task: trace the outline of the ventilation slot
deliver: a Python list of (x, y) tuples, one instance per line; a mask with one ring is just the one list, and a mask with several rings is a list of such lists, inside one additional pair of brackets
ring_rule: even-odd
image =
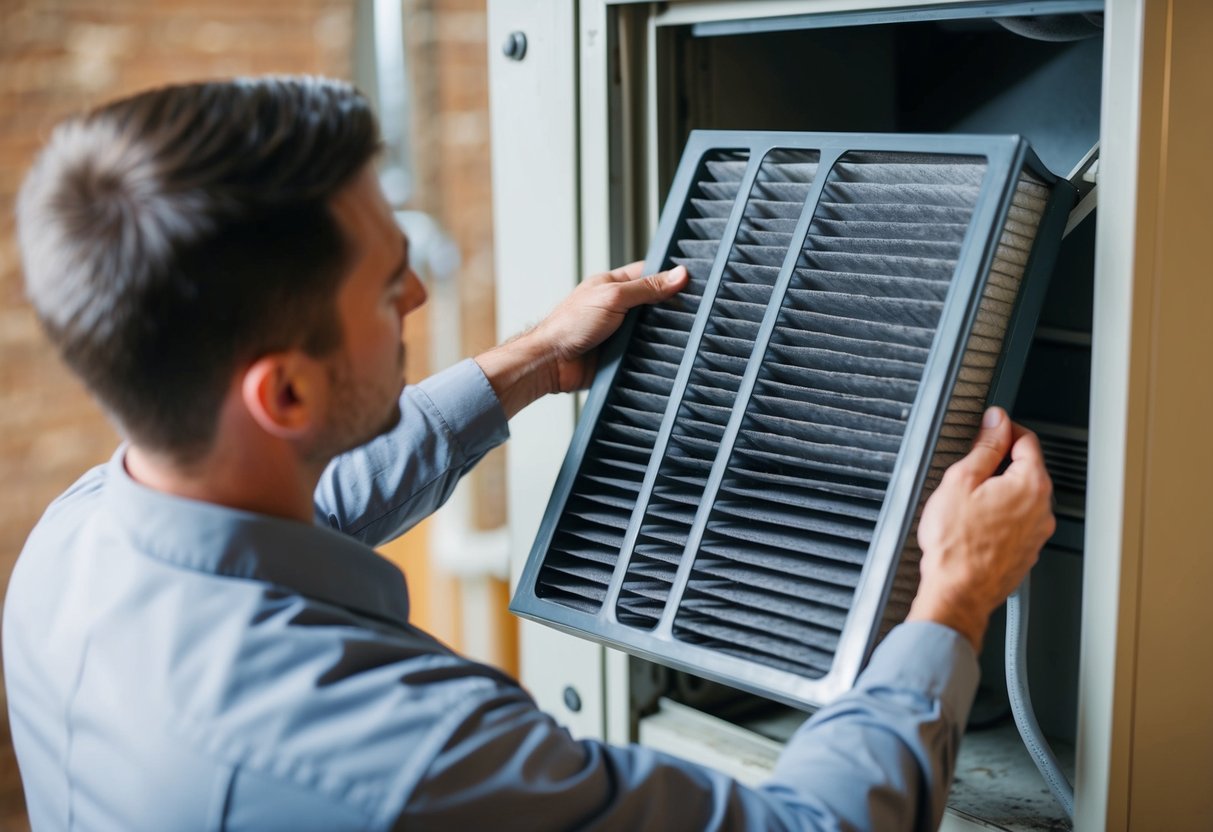
[(1047, 422), (1030, 422), (1025, 425), (1035, 431), (1040, 439), (1046, 467), (1053, 482), (1056, 513), (1081, 521), (1085, 514), (1085, 502), (1087, 459), (1087, 431), (1082, 428)]
[(690, 273), (690, 283), (678, 296), (658, 306), (644, 308), (637, 317), (630, 344), (603, 409), (582, 466), (572, 489), (535, 590), (539, 596), (590, 614), (600, 610), (640, 489), (701, 296), (747, 166), (748, 152), (716, 151), (706, 154), (699, 167), (683, 221), (679, 223), (670, 251), (684, 253), (666, 260), (663, 269), (682, 262)]
[[(711, 309), (641, 525), (619, 599), (617, 616), (624, 625), (647, 628), (655, 625), (664, 608), (712, 467), (764, 314), (791, 239), (791, 230), (776, 230), (796, 223), (817, 170), (817, 152), (775, 151), (763, 159), (714, 296)], [(705, 263), (709, 243), (687, 240), (679, 245), (691, 263)]]

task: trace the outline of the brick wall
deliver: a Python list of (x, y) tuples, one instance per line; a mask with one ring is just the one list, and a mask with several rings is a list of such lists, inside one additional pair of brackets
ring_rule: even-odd
[[(355, 30), (355, 0), (0, 0), (0, 481), (7, 485), (0, 507), (0, 593), (4, 590), (17, 553), (44, 506), (86, 469), (111, 455), (117, 435), (46, 344), (24, 298), (13, 232), (12, 202), (27, 167), (52, 126), (66, 114), (121, 94), (172, 81), (260, 73), (308, 73), (350, 77)], [(420, 176), (416, 205), (435, 216), (460, 247), (463, 263), (459, 276), (464, 355), (494, 344), (484, 0), (402, 0), (415, 90), (415, 149)], [(28, 828), (6, 720), (0, 718), (0, 832)], [(477, 526), (490, 527), (503, 522), (501, 458), (488, 459), (475, 478)], [(425, 358), (424, 346), (410, 350), (410, 377), (424, 373), (411, 357)], [(424, 319), (412, 330), (424, 340)]]

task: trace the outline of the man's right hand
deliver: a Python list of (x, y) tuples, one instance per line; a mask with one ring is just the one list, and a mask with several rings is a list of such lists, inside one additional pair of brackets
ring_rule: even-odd
[[(922, 552), (919, 589), (907, 620), (931, 620), (951, 627), (963, 634), (979, 651), (990, 614), (1009, 596), (1036, 562), (1041, 548), (1057, 527), (1051, 508), (1052, 484), (1044, 466), (1043, 455), (1035, 433), (1013, 423), (1000, 407), (988, 409), (971, 453), (950, 467), (926, 505), (919, 524), (918, 539)], [(1009, 452), (1011, 463), (1001, 475), (994, 474)]]
[(569, 392), (589, 387), (597, 367), (597, 348), (620, 326), (629, 310), (640, 305), (658, 303), (675, 295), (687, 285), (689, 275), (684, 266), (645, 276), (643, 272), (643, 261), (588, 277), (551, 313), (536, 327), (475, 358), (497, 395), (508, 419), (537, 398), (549, 393)]

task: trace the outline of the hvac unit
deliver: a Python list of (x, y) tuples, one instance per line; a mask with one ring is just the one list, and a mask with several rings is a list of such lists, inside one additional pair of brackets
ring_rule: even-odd
[(1213, 353), (1213, 330), (1198, 319), (1212, 292), (1203, 250), (1209, 193), (1208, 8), (1187, 0), (710, 0), (489, 0), (498, 330), (517, 333), (566, 296), (578, 277), (644, 257), (649, 270), (684, 262), (693, 280), (681, 297), (630, 317), (586, 397), (547, 397), (512, 420), (506, 480), (516, 609), (522, 621), (522, 682), (574, 734), (651, 745), (757, 782), (810, 709), (847, 689), (887, 627), (903, 615), (914, 580), (914, 515), (942, 466), (964, 450), (985, 401), (999, 401), (1040, 436), (1055, 489), (1058, 529), (1033, 571), (1028, 639), (1005, 638), (1003, 617), (992, 620), (981, 657), (983, 680), (961, 748), (944, 828), (1028, 830), (1069, 827), (1010, 720), (1004, 662), (1027, 671), (1040, 728), (1076, 784), (1076, 828), (1202, 828), (1213, 811), (1208, 788), (1213, 662), (1213, 610), (1202, 594), (1213, 576), (1207, 523), (1209, 374), (1174, 362)]

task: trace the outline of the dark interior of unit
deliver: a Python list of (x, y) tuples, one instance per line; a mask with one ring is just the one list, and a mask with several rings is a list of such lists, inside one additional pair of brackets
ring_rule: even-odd
[[(1065, 178), (1098, 141), (1102, 51), (1101, 37), (1051, 43), (1020, 36), (989, 19), (869, 25), (696, 37), (690, 27), (658, 29), (658, 179), (663, 200), (687, 136), (696, 128), (856, 132), (967, 133), (1017, 133), (1027, 137), (1044, 164)], [(1076, 714), (1096, 214), (1091, 213), (1064, 239), (1013, 414), (1040, 434), (1055, 487), (1059, 529), (1036, 567), (1030, 611), (1029, 676), (1038, 720), (1065, 765), (1072, 765)], [(664, 695), (783, 740), (804, 717), (781, 706), (633, 658), (634, 713), (642, 713)], [(998, 789), (960, 767), (952, 804), (990, 821), (1021, 829), (1066, 827), (1025, 753), (1016, 758), (1017, 773)], [(981, 748), (992, 736), (1012, 748), (1018, 741), (1008, 708), (1002, 667), (1004, 625), (1001, 611), (992, 623), (982, 654), (983, 681), (970, 720), (967, 749)], [(991, 767), (979, 758), (975, 771)]]
[(1014, 133), (1024, 134), (1046, 166), (1064, 177), (1098, 139), (1102, 42), (1098, 37), (1068, 42), (1044, 42), (1020, 36), (987, 19), (826, 28), (715, 37), (694, 37), (689, 29), (661, 29), (659, 69), (672, 83), (658, 82), (663, 137), (659, 173), (662, 189), (666, 187), (690, 129), (718, 129), (925, 133), (935, 132)]

